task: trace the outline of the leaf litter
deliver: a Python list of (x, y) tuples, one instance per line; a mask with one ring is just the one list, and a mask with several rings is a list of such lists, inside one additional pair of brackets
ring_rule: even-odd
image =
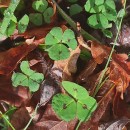
[[(6, 103), (6, 104), (16, 106), (17, 110), (13, 114), (11, 118), (11, 122), (16, 130), (23, 129), (27, 124), (32, 114), (37, 103), (39, 103), (39, 107), (37, 113), (28, 129), (31, 130), (41, 129), (42, 130), (73, 130), (76, 128), (78, 121), (76, 118), (69, 122), (62, 121), (56, 114), (52, 108), (51, 102), (52, 98), (55, 94), (60, 93), (64, 94), (65, 92), (62, 87), (61, 82), (64, 80), (71, 81), (79, 84), (89, 91), (89, 94), (92, 95), (96, 87), (101, 75), (102, 71), (104, 70), (105, 64), (112, 48), (109, 40), (101, 38), (99, 40), (107, 43), (103, 45), (95, 41), (85, 41), (82, 36), (79, 27), (77, 27), (77, 35), (78, 46), (72, 50), (70, 48), (70, 56), (65, 60), (54, 61), (50, 60), (46, 52), (42, 52), (38, 46), (39, 44), (42, 45), (45, 40), (46, 35), (53, 27), (58, 26), (63, 26), (63, 19), (60, 18), (57, 13), (55, 4), (53, 4), (49, 1), (52, 5), (54, 12), (54, 14), (49, 25), (44, 25), (40, 27), (35, 27), (27, 29), (27, 31), (21, 34), (14, 34), (11, 36), (13, 40), (17, 37), (22, 37), (26, 40), (20, 46), (16, 46), (0, 52), (0, 82), (1, 80), (0, 89), (0, 100)], [(118, 41), (121, 46), (117, 46), (114, 52), (109, 66), (107, 69), (102, 87), (101, 88), (95, 97), (98, 102), (98, 106), (90, 119), (86, 122), (81, 123), (79, 130), (84, 130), (88, 129), (95, 130), (121, 130), (130, 122), (129, 107), (129, 101), (126, 100), (129, 99), (130, 65), (128, 52), (129, 48), (129, 39), (130, 29), (129, 25), (123, 25)], [(19, 69), (19, 63), (26, 59), (30, 62), (30, 67), (35, 71), (36, 69), (39, 73), (43, 73), (46, 79), (40, 84), (40, 88), (37, 92), (33, 94), (29, 92), (28, 88), (20, 86), (17, 88), (13, 88), (11, 82), (11, 75), (15, 69), (17, 72)], [(91, 58), (85, 61), (82, 59), (81, 54), (83, 50), (91, 54)], [(0, 8), (4, 7), (8, 7), (10, 1), (0, 3)], [(60, 3), (61, 7), (64, 5), (66, 6), (66, 0)], [(36, 51), (40, 51), (41, 55), (35, 55)], [(81, 26), (85, 28), (81, 22)], [(101, 34), (99, 30), (98, 35)], [(83, 4), (80, 1), (79, 4)], [(57, 22), (59, 19), (60, 23)], [(28, 9), (29, 13), (31, 11)], [(2, 43), (5, 39), (1, 41)], [(96, 33), (96, 31), (92, 33)], [(128, 127), (129, 130), (129, 124)]]

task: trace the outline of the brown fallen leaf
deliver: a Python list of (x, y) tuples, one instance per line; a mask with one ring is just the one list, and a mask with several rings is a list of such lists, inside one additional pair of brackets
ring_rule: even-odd
[(123, 130), (124, 126), (128, 123), (130, 122), (130, 119), (126, 118), (123, 118), (109, 123), (104, 124), (100, 126), (100, 130)]
[(123, 55), (115, 54), (113, 55), (113, 59), (110, 65), (110, 72), (109, 77), (112, 82), (115, 83), (117, 92), (121, 93), (121, 99), (123, 99), (123, 93), (127, 90), (125, 89), (129, 86), (130, 78), (130, 62), (128, 62), (126, 61), (127, 57), (127, 56), (124, 55), (124, 58)]
[(5, 76), (1, 75), (0, 78), (0, 83), (1, 81), (0, 86), (0, 101), (2, 101), (6, 102), (6, 103), (14, 106), (19, 107), (22, 105), (26, 104), (29, 99), (30, 99), (30, 95), (29, 91), (25, 88), (21, 87), (15, 88), (12, 86), (11, 79), (11, 75)]
[(21, 60), (22, 59), (30, 52), (36, 48), (39, 44), (43, 42), (43, 39), (38, 39), (40, 40), (36, 40), (34, 41), (30, 44), (29, 45), (25, 43), (25, 44), (19, 46), (14, 48), (12, 48), (6, 51), (0, 53), (0, 74), (6, 75), (10, 73), (15, 69), (17, 65)]
[(92, 56), (98, 64), (100, 64), (105, 60), (103, 59), (107, 59), (110, 53), (111, 49), (111, 48), (104, 45), (102, 45), (99, 43), (95, 41), (89, 41), (91, 45), (91, 52)]
[(76, 66), (77, 62), (77, 61), (79, 57), (81, 51), (79, 46), (73, 51), (72, 51), (70, 56), (67, 61), (63, 71), (63, 75), (62, 79), (64, 80), (68, 80), (72, 81), (72, 74), (76, 73), (77, 69), (77, 64)]
[(10, 3), (10, 0), (0, 0), (0, 8), (4, 7), (8, 7)]
[(38, 122), (31, 126), (28, 130), (74, 130), (75, 126), (75, 125), (77, 122), (77, 120), (74, 120), (70, 122), (66, 122), (59, 119), (52, 108), (50, 104), (48, 104), (46, 109), (42, 117)]

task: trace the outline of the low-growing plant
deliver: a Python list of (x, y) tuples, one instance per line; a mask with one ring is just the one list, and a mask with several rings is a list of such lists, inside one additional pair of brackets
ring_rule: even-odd
[(87, 22), (89, 26), (90, 25), (92, 27), (96, 29), (101, 29), (102, 31), (105, 35), (106, 36), (110, 38), (112, 37), (112, 34), (108, 29), (112, 27), (112, 22), (115, 22), (117, 18), (117, 15), (116, 8), (114, 0), (87, 0), (87, 1), (84, 7), (85, 7), (85, 10), (91, 14), (93, 14), (88, 18)]
[(95, 99), (93, 97), (89, 96), (89, 94), (86, 89), (79, 85), (75, 83), (67, 81), (63, 81), (62, 84), (63, 88), (65, 89), (68, 94), (57, 94), (53, 97), (52, 102), (52, 106), (56, 113), (62, 120), (69, 121), (75, 119), (73, 118), (78, 118), (81, 122), (86, 121), (90, 118), (92, 113), (94, 112), (97, 107), (97, 103)]
[(71, 48), (73, 50), (77, 47), (77, 43), (74, 32), (70, 29), (67, 29), (63, 32), (61, 28), (59, 27), (53, 27), (55, 28), (51, 28), (53, 29), (46, 35), (45, 40), (46, 49), (45, 49), (48, 53), (51, 59), (56, 60), (62, 60), (66, 59), (70, 56), (70, 52), (68, 48)]
[(50, 23), (51, 21), (51, 16), (52, 18), (54, 11), (53, 13), (53, 8), (52, 7), (48, 7), (48, 2), (45, 0), (37, 0), (33, 2), (32, 6), (34, 10), (38, 12), (39, 13), (31, 13), (29, 16), (31, 22), (36, 25), (39, 26), (43, 24), (43, 18), (45, 23)]
[(40, 84), (43, 80), (44, 79), (44, 75), (41, 73), (39, 73), (35, 71), (30, 69), (29, 64), (29, 62), (27, 61), (22, 61), (20, 65), (20, 70), (21, 68), (22, 73), (16, 72), (18, 73), (13, 72), (12, 79), (12, 85), (15, 87), (20, 86), (29, 87), (29, 90), (32, 92), (36, 92), (39, 88)]

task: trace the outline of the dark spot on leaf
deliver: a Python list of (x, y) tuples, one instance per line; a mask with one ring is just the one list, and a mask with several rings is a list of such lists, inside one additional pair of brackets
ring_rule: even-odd
[(83, 109), (88, 109), (87, 105), (85, 104), (83, 104), (82, 108), (83, 106)]
[(62, 52), (63, 51), (59, 51), (59, 56)]
[(66, 109), (67, 107), (67, 105), (65, 104), (63, 104), (63, 109)]
[(78, 90), (74, 88), (72, 89), (77, 92)]

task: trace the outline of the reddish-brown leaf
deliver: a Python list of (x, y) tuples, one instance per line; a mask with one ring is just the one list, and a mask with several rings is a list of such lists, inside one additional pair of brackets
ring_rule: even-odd
[(75, 125), (77, 122), (77, 120), (74, 120), (70, 122), (61, 121), (56, 115), (51, 106), (52, 105), (48, 105), (41, 119), (39, 120), (41, 121), (39, 121), (31, 127), (30, 126), (29, 130), (74, 130), (75, 126)]
[(10, 3), (10, 0), (0, 0), (0, 8), (3, 7), (8, 7)]
[(18, 107), (25, 103), (26, 102), (30, 99), (30, 95), (28, 90), (25, 88), (21, 87), (14, 89), (13, 85), (12, 87), (11, 79), (11, 75), (9, 76), (0, 76), (0, 101), (3, 101), (11, 105), (17, 106)]
[(111, 48), (108, 47), (104, 45), (102, 45), (99, 43), (95, 41), (91, 41), (90, 44), (91, 42), (91, 52), (93, 57), (98, 64), (100, 64), (105, 60), (103, 59), (108, 58), (109, 54), (110, 54)]
[(29, 45), (25, 43), (25, 44), (19, 46), (14, 48), (12, 48), (4, 52), (1, 52), (0, 55), (0, 74), (1, 74), (5, 75), (10, 73), (14, 70), (17, 65), (21, 60), (22, 59), (30, 52), (35, 49), (38, 45), (39, 44), (43, 42), (43, 39), (42, 39), (35, 41), (30, 44)]
[[(16, 130), (20, 130), (24, 128), (29, 121), (30, 117), (28, 112), (26, 108), (25, 107), (21, 107), (23, 108), (18, 109), (13, 115), (11, 119), (11, 123), (14, 127)], [(10, 127), (9, 130), (12, 130)]]
[(120, 92), (121, 93), (121, 97), (123, 100), (123, 93), (127, 90), (125, 89), (129, 86), (130, 78), (130, 62), (128, 62), (126, 61), (127, 57), (127, 56), (124, 55), (123, 57), (123, 55), (113, 54), (113, 59), (110, 65), (110, 72), (109, 77), (112, 82), (115, 83), (117, 92)]

